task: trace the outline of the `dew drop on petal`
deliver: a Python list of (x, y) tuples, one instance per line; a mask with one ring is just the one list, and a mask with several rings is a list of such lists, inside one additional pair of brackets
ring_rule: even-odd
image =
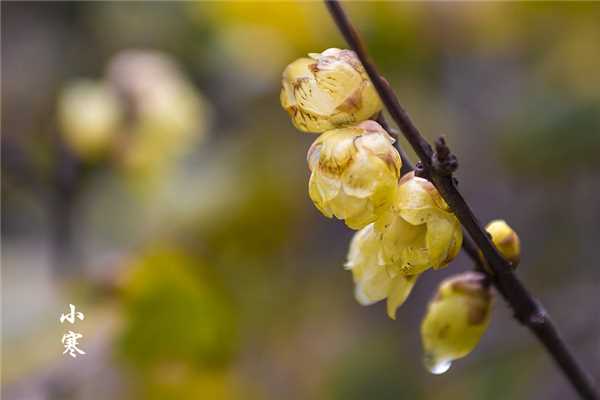
[(433, 374), (438, 375), (442, 374), (448, 371), (453, 363), (447, 359), (439, 359), (432, 354), (426, 354), (424, 358), (424, 364), (428, 371)]

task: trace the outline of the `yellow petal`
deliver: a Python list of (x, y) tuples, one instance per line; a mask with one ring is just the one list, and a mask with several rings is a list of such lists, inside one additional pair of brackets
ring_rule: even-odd
[(376, 214), (369, 201), (364, 208), (358, 213), (353, 215), (349, 215), (345, 217), (345, 222), (348, 227), (352, 229), (360, 229), (374, 221), (376, 217)]
[(361, 198), (365, 198), (373, 195), (379, 186), (386, 186), (385, 189), (389, 191), (388, 196), (391, 202), (393, 193), (396, 187), (392, 173), (388, 170), (380, 159), (363, 152), (359, 152), (355, 157), (353, 161), (342, 175), (343, 189), (348, 195)]
[(356, 233), (351, 242), (347, 260), (345, 267), (351, 270), (355, 284), (355, 296), (358, 302), (363, 305), (368, 305), (384, 299), (387, 295), (390, 283), (392, 278), (384, 266), (380, 264), (379, 260), (380, 244), (377, 233), (373, 230), (373, 224), (370, 224)]
[(375, 229), (382, 233), (382, 246), (385, 262), (394, 265), (400, 265), (404, 264), (404, 249), (420, 241), (420, 237), (425, 234), (425, 227), (417, 227), (408, 223), (391, 211), (385, 214), (381, 219), (376, 222)]
[(390, 319), (395, 320), (397, 310), (405, 301), (411, 292), (417, 279), (418, 275), (407, 276), (399, 275), (392, 280), (389, 290), (387, 301), (387, 313)]
[(311, 174), (311, 178), (315, 180), (314, 181), (315, 186), (324, 202), (328, 202), (336, 198), (340, 193), (342, 184), (341, 180), (316, 170)]
[(323, 198), (320, 191), (317, 187), (317, 183), (313, 173), (309, 180), (309, 196), (318, 210), (324, 215), (329, 218), (333, 216), (330, 210), (325, 206)]
[(455, 227), (451, 220), (441, 217), (430, 219), (427, 225), (426, 242), (432, 267), (436, 268), (442, 265), (449, 257), (449, 253), (454, 241), (454, 229)]
[(371, 305), (386, 298), (388, 294), (392, 280), (385, 267), (378, 265), (371, 265), (370, 267), (356, 284), (355, 289), (355, 296), (358, 302), (362, 305)]

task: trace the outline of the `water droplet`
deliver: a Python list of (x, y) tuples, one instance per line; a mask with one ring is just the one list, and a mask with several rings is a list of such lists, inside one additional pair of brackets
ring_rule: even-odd
[(430, 373), (437, 375), (443, 374), (449, 370), (452, 364), (451, 360), (445, 359), (439, 359), (433, 354), (426, 354), (424, 358), (424, 362), (425, 366)]

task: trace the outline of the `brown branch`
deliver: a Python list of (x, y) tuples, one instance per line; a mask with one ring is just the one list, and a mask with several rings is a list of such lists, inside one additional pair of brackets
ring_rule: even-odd
[[(401, 157), (402, 163), (401, 174), (403, 175), (408, 172), (415, 170), (415, 166), (411, 162), (405, 152), (399, 144), (399, 132), (395, 129), (389, 126), (382, 113), (380, 113), (375, 120), (395, 139), (394, 146), (398, 151)], [(474, 267), (476, 270), (485, 272), (484, 269), (485, 267), (480, 255), (478, 248), (468, 236), (464, 236), (462, 248), (474, 263)]]
[(420, 133), (400, 104), (394, 92), (386, 81), (381, 77), (376, 66), (370, 59), (360, 37), (337, 0), (325, 0), (326, 5), (339, 29), (350, 47), (356, 52), (387, 110), (421, 161), (424, 174), (432, 181), (473, 240), (475, 247), (469, 240), (466, 249), (471, 258), (477, 259), (479, 248), (491, 272), (485, 271), (493, 284), (513, 309), (516, 319), (531, 330), (545, 347), (582, 398), (594, 400), (600, 399), (592, 379), (575, 358), (542, 305), (528, 291), (514, 273), (510, 265), (496, 250), (489, 237), (456, 187), (452, 173), (457, 166), (456, 160), (444, 140), (437, 140), (435, 151)]

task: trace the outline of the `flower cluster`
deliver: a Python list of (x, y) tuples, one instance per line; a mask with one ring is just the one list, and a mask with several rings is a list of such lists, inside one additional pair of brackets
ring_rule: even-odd
[[(290, 115), (293, 123), (299, 130), (321, 134), (308, 150), (307, 159), (310, 172), (309, 195), (318, 210), (327, 217), (335, 217), (344, 221), (349, 228), (357, 230), (351, 242), (345, 268), (351, 271), (355, 285), (355, 298), (361, 305), (369, 305), (387, 299), (387, 314), (394, 320), (397, 308), (407, 299), (418, 277), (427, 270), (445, 267), (456, 257), (462, 245), (462, 230), (458, 220), (432, 183), (412, 172), (400, 176), (402, 160), (394, 145), (394, 139), (376, 122), (370, 119), (381, 110), (381, 103), (359, 60), (351, 50), (330, 49), (295, 61), (286, 68), (283, 74), (281, 104)], [(422, 338), (431, 372), (439, 372), (453, 360), (464, 356), (474, 348), (489, 322), (491, 294), (482, 274), (471, 273), (457, 276), (442, 283), (434, 300), (430, 305), (422, 326)], [(501, 253), (515, 264), (519, 248), (518, 237), (508, 227), (495, 221), (488, 229)]]
[(124, 50), (113, 57), (108, 65), (104, 78), (99, 80), (81, 79), (68, 83), (60, 93), (57, 112), (62, 136), (71, 151), (84, 161), (91, 163), (104, 159), (112, 159), (127, 172), (144, 175), (153, 173), (168, 166), (173, 161), (186, 153), (193, 143), (202, 139), (206, 132), (208, 123), (208, 104), (170, 57), (159, 52), (139, 50)]

